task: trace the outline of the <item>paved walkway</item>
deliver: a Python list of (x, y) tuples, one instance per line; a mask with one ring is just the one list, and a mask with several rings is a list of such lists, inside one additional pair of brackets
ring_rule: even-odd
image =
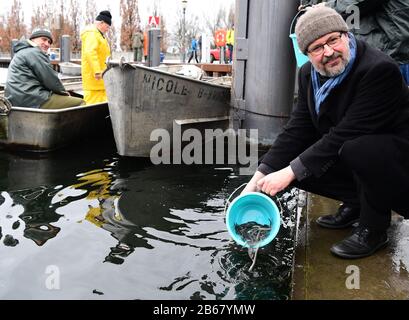
[(315, 223), (315, 219), (324, 213), (332, 213), (336, 211), (339, 204), (329, 199), (309, 194), (307, 204), (304, 208), (299, 223), (293, 282), (294, 282), (292, 298), (297, 300), (336, 299), (409, 299), (409, 220), (402, 220), (400, 216), (394, 214), (392, 225), (389, 231), (390, 244), (387, 248), (383, 249), (374, 255), (363, 259), (349, 260), (340, 259), (332, 255), (329, 250), (333, 243), (340, 241), (350, 233), (352, 229), (340, 230), (332, 230), (321, 228)]

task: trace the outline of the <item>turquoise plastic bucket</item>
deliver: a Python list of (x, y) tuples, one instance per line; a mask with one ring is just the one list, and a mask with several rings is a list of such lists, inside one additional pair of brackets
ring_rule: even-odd
[(298, 45), (295, 33), (293, 33), (288, 36), (292, 39), (292, 41), (293, 47), (296, 59), (297, 65), (299, 68), (303, 66), (305, 63), (309, 61), (309, 58), (301, 52)]
[(295, 23), (299, 15), (303, 14), (305, 10), (300, 10), (295, 16), (292, 21), (290, 28), (290, 32), (289, 37), (291, 38), (294, 52), (295, 54), (297, 65), (299, 68), (309, 61), (309, 58), (305, 55), (302, 52), (299, 48), (297, 41), (297, 38), (295, 33), (293, 30), (293, 26), (295, 26)]
[(247, 193), (236, 198), (230, 205), (227, 210), (226, 219), (226, 223), (228, 231), (235, 242), (244, 247), (251, 247), (237, 232), (236, 229), (237, 226), (251, 222), (254, 222), (260, 225), (267, 225), (272, 229), (268, 232), (267, 236), (257, 243), (250, 245), (253, 248), (263, 247), (272, 241), (276, 236), (280, 228), (280, 224), (281, 222), (279, 209), (272, 199), (264, 194), (257, 192), (250, 192), (252, 193)]

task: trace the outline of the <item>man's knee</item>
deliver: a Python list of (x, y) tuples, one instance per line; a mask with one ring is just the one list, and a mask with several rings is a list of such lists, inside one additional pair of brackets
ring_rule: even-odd
[(383, 166), (394, 161), (394, 155), (396, 152), (396, 146), (394, 138), (392, 135), (367, 135), (345, 142), (339, 152), (340, 159), (351, 169), (356, 172), (366, 172), (369, 170), (376, 172), (382, 171)]
[(42, 109), (63, 109), (78, 106), (85, 105), (85, 101), (83, 99), (75, 97), (69, 96), (65, 96), (56, 94), (52, 94), (50, 98), (39, 107)]
[(379, 136), (373, 135), (366, 135), (360, 137), (353, 140), (346, 141), (340, 149), (339, 152), (340, 159), (348, 165), (353, 166), (358, 163), (367, 163), (372, 159), (377, 156), (380, 151), (379, 146), (381, 140)]

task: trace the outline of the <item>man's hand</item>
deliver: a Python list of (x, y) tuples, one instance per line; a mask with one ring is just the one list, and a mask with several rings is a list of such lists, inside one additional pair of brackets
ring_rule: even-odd
[(283, 169), (272, 173), (257, 181), (257, 188), (261, 191), (269, 195), (273, 196), (284, 189), (294, 180), (295, 180), (295, 176), (290, 166)]
[(98, 80), (102, 80), (102, 73), (95, 73), (95, 79)]
[(240, 194), (244, 194), (250, 192), (254, 192), (259, 191), (257, 187), (257, 182), (264, 177), (265, 177), (265, 175), (258, 171), (256, 171), (252, 178), (247, 185), (243, 190)]

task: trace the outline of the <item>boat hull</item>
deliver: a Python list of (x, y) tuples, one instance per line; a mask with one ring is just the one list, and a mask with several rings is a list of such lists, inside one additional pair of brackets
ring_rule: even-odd
[(27, 151), (51, 151), (61, 148), (86, 137), (97, 134), (103, 135), (110, 130), (109, 112), (107, 103), (102, 103), (93, 105), (51, 110), (45, 109), (40, 109), (16, 107), (12, 107), (8, 115), (0, 115), (0, 121), (1, 129), (0, 145), (9, 148)]
[(111, 120), (118, 153), (123, 156), (149, 157), (152, 149), (158, 141), (151, 141), (151, 134), (158, 129), (166, 130), (170, 134), (171, 140), (174, 127), (181, 123), (185, 124), (181, 130), (194, 127), (194, 123), (200, 123), (201, 129), (213, 129), (217, 128), (226, 129), (229, 124), (230, 100), (230, 87), (212, 84), (138, 65), (125, 64), (110, 67), (104, 74), (104, 81), (108, 97)]
[(61, 62), (63, 63), (59, 63), (60, 70), (62, 74), (72, 76), (80, 76), (81, 74), (81, 65), (69, 62)]

